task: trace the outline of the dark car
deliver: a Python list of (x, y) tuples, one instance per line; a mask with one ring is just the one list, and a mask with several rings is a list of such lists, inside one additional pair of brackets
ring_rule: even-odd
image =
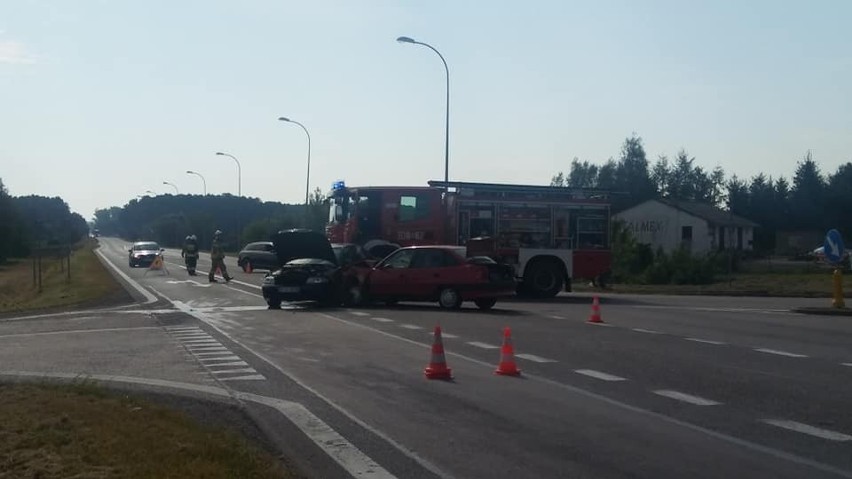
[(237, 262), (238, 266), (245, 272), (253, 271), (254, 269), (273, 270), (279, 267), (278, 259), (273, 242), (266, 241), (264, 242), (255, 242), (249, 243), (238, 253)]
[(148, 241), (142, 241), (140, 242), (135, 242), (129, 249), (129, 265), (131, 268), (139, 266), (144, 266), (149, 265), (154, 262), (155, 258), (164, 251), (156, 242)]
[(262, 293), (269, 307), (273, 309), (280, 308), (282, 301), (316, 301), (326, 305), (337, 305), (344, 301), (346, 266), (355, 261), (361, 261), (362, 251), (354, 245), (331, 245), (323, 234), (308, 230), (289, 230), (280, 232), (273, 236), (273, 243), (279, 267), (265, 277), (262, 284)]
[(450, 309), (459, 308), (464, 301), (472, 301), (481, 309), (487, 310), (495, 305), (498, 298), (514, 295), (516, 287), (512, 266), (498, 264), (488, 257), (466, 257), (466, 248), (455, 246), (416, 246), (398, 249), (380, 262), (363, 278), (362, 295), (369, 299), (389, 302), (404, 301), (437, 301), (441, 307)]

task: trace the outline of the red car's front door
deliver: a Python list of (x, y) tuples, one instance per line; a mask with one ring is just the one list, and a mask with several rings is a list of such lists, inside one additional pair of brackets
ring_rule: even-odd
[(381, 262), (370, 273), (368, 280), (368, 291), (371, 296), (378, 297), (410, 297), (415, 294), (416, 288), (410, 278), (410, 266), (416, 250), (401, 249)]
[(409, 279), (414, 285), (418, 299), (425, 299), (434, 298), (440, 289), (444, 287), (463, 288), (465, 284), (470, 283), (470, 271), (462, 261), (448, 251), (438, 248), (423, 248), (417, 250), (410, 267)]

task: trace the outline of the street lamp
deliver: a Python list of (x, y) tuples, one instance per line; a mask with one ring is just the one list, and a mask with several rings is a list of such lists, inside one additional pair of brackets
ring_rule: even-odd
[(449, 189), (448, 169), (449, 161), (449, 157), (448, 153), (449, 149), (449, 107), (450, 103), (449, 84), (449, 72), (447, 64), (444, 58), (439, 51), (429, 44), (417, 41), (408, 37), (402, 36), (397, 38), (398, 42), (425, 46), (435, 52), (439, 57), (443, 63), (446, 73), (446, 116), (445, 139), (445, 189)]
[(202, 179), (204, 191), (204, 196), (208, 195), (207, 194), (206, 183), (206, 181), (203, 176), (199, 173), (189, 170), (186, 171), (187, 175), (188, 174), (196, 175)]
[(168, 185), (174, 188), (175, 192), (176, 195), (180, 194), (179, 193), (177, 186), (172, 183), (166, 181), (162, 181), (164, 185)]
[(305, 202), (306, 208), (309, 203), (309, 193), (310, 171), (311, 140), (310, 135), (306, 127), (297, 121), (284, 117), (279, 117), (279, 120), (299, 125), (305, 132), (307, 136), (308, 140), (307, 170), (306, 188), (305, 195)]
[(222, 156), (226, 156), (231, 158), (236, 162), (238, 169), (238, 196), (241, 197), (241, 167), (240, 163), (238, 159), (232, 155), (226, 153), (220, 152), (216, 152), (216, 155)]
[(155, 196), (157, 195), (157, 193), (151, 190), (146, 190), (145, 193), (147, 194), (151, 194)]

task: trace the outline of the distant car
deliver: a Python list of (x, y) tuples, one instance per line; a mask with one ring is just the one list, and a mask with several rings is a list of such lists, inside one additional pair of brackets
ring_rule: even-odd
[[(825, 253), (824, 246), (820, 246), (811, 251), (810, 256), (816, 261), (823, 262), (827, 262)], [(846, 248), (841, 257), (840, 263), (842, 263), (848, 260), (852, 254), (852, 250)]]
[(255, 242), (249, 243), (238, 253), (237, 262), (238, 266), (246, 272), (256, 269), (269, 270), (273, 270), (279, 267), (278, 259), (273, 242), (266, 241), (264, 242)]
[(140, 242), (135, 242), (129, 249), (129, 267), (133, 268), (139, 266), (143, 266), (150, 265), (155, 259), (159, 255), (164, 251), (156, 242), (148, 241), (142, 241)]
[(345, 301), (345, 291), (346, 279), (350, 273), (349, 266), (364, 259), (363, 251), (355, 245), (331, 245), (323, 234), (308, 230), (288, 230), (277, 233), (273, 238), (273, 243), (280, 266), (265, 277), (262, 284), (262, 294), (270, 309), (278, 309), (283, 301), (315, 301), (325, 305), (338, 305)]
[(499, 298), (514, 295), (516, 284), (511, 266), (501, 265), (486, 257), (466, 257), (466, 248), (457, 246), (412, 246), (398, 249), (380, 262), (363, 277), (362, 294), (366, 299), (390, 302), (403, 301), (437, 301), (440, 307), (447, 309), (458, 309), (464, 301), (472, 301), (482, 310), (492, 309)]

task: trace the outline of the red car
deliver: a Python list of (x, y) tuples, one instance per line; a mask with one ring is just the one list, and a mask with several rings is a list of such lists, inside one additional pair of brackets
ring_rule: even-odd
[(441, 307), (450, 309), (459, 308), (464, 301), (472, 301), (482, 310), (492, 309), (499, 297), (514, 295), (516, 285), (511, 267), (499, 264), (486, 257), (466, 258), (466, 247), (452, 246), (413, 246), (398, 249), (367, 271), (361, 284), (364, 297), (370, 300), (390, 302), (405, 301), (437, 301)]

